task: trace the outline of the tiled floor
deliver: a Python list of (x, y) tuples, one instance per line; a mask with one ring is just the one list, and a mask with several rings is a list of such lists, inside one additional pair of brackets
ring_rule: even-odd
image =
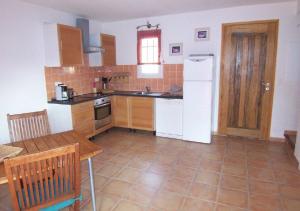
[[(152, 211), (204, 211), (208, 210), (219, 211), (240, 211), (244, 210), (263, 211), (300, 211), (300, 173), (295, 162), (290, 158), (287, 147), (284, 143), (270, 142), (269, 143), (255, 140), (237, 138), (215, 137), (213, 144), (209, 145), (156, 137), (148, 133), (129, 133), (128, 130), (114, 129), (107, 133), (102, 134), (95, 138), (95, 143), (100, 144), (105, 151), (94, 159), (94, 168), (97, 204), (98, 210), (105, 211), (109, 210), (120, 211), (139, 211), (143, 210)], [(86, 161), (82, 165), (82, 192), (84, 196), (83, 210), (91, 210), (89, 191), (89, 181)], [(9, 199), (7, 195), (6, 186), (0, 186), (0, 210), (9, 210)]]

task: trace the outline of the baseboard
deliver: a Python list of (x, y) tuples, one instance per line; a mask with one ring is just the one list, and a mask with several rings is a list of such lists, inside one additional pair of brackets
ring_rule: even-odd
[(285, 138), (277, 137), (271, 137), (270, 136), (269, 141), (274, 142), (279, 142), (283, 143), (287, 141), (286, 140)]

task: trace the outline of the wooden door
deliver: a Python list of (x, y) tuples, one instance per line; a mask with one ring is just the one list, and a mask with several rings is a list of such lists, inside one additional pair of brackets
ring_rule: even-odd
[(123, 127), (128, 128), (129, 126), (129, 105), (128, 97), (124, 96), (115, 96), (114, 95), (112, 104), (113, 120), (114, 126), (119, 127)]
[(223, 24), (222, 41), (221, 76), (220, 83), (219, 118), (219, 132), (222, 134), (252, 137), (263, 139), (269, 139), (271, 117), (274, 86), (274, 82), (277, 47), (278, 25), (278, 20), (272, 20), (270, 21), (261, 21), (227, 24)]
[(80, 29), (75, 27), (58, 24), (59, 47), (60, 51), (60, 58), (61, 66), (68, 66), (83, 65), (84, 62), (83, 57), (82, 36), (81, 30)]
[(94, 115), (94, 106), (92, 101), (88, 101), (90, 102), (85, 102), (77, 104), (71, 106), (72, 117), (73, 129), (88, 138), (94, 135), (95, 130)]
[(146, 130), (150, 131), (154, 131), (154, 102), (153, 98), (145, 97), (130, 97), (130, 108), (131, 124), (131, 128), (138, 129)]
[(105, 66), (112, 66), (116, 65), (116, 49), (115, 36), (112, 35), (102, 34), (100, 36), (102, 48), (104, 48), (104, 52), (102, 54), (102, 65)]

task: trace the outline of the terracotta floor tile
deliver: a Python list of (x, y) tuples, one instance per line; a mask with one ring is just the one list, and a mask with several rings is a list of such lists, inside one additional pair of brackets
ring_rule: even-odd
[(196, 169), (191, 168), (181, 165), (175, 165), (172, 173), (172, 177), (185, 179), (186, 180), (193, 180), (196, 174)]
[(280, 193), (286, 198), (294, 199), (299, 200), (300, 200), (300, 187), (296, 187), (281, 185), (280, 188)]
[(119, 180), (112, 180), (103, 188), (102, 192), (106, 194), (112, 194), (120, 197), (124, 195), (124, 194), (128, 192), (131, 186), (131, 184), (130, 183)]
[(215, 204), (211, 202), (200, 200), (198, 199), (186, 198), (182, 207), (180, 210), (185, 211), (214, 211)]
[(144, 211), (145, 209), (146, 208), (139, 205), (132, 202), (127, 201), (123, 200), (112, 210), (115, 211)]
[(224, 153), (223, 152), (219, 152), (211, 153), (209, 152), (205, 152), (201, 154), (201, 157), (205, 159), (217, 161), (222, 161), (224, 157)]
[(222, 162), (210, 160), (204, 159), (203, 158), (200, 162), (199, 168), (205, 170), (211, 171), (220, 172), (222, 167)]
[(243, 209), (236, 207), (229, 206), (221, 204), (217, 204), (216, 206), (216, 210), (214, 211), (246, 211), (246, 209)]
[(224, 164), (223, 167), (223, 173), (228, 175), (232, 175), (236, 176), (245, 177), (247, 176), (247, 170), (245, 166), (244, 167), (238, 166), (240, 165), (230, 164)]
[(181, 196), (177, 194), (171, 192), (165, 191), (159, 191), (155, 196), (152, 202), (152, 205), (157, 208), (161, 208), (161, 209), (173, 211), (179, 209), (182, 203), (184, 198)]
[(122, 165), (124, 165), (128, 163), (131, 159), (130, 157), (122, 155), (117, 155), (113, 157), (108, 161)]
[(224, 159), (224, 163), (227, 164), (232, 164), (242, 167), (246, 166), (246, 158), (243, 156), (232, 155), (228, 154), (230, 155), (225, 155)]
[(300, 206), (300, 200), (286, 199), (284, 199), (283, 202), (284, 206), (286, 211), (299, 211), (300, 209), (299, 210)]
[(250, 210), (257, 211), (281, 211), (281, 206), (280, 199), (278, 196), (274, 196), (257, 194), (252, 194), (250, 195), (249, 204)]
[(163, 154), (159, 155), (156, 161), (154, 162), (156, 162), (163, 165), (170, 165), (175, 164), (178, 159), (178, 157), (175, 153), (175, 155), (174, 155)]
[[(109, 179), (106, 177), (104, 177), (100, 175), (94, 174), (94, 183), (95, 191), (97, 191), (98, 192), (102, 190), (104, 186), (108, 181)], [(90, 189), (90, 180), (88, 179), (86, 180), (82, 183), (82, 186), (86, 188), (86, 189)]]
[[(102, 147), (104, 151), (93, 159), (96, 196), (98, 210), (114, 210), (181, 211), (199, 210), (232, 211), (278, 210), (283, 211), (298, 211), (300, 206), (300, 174), (294, 160), (289, 157), (286, 145), (273, 142), (263, 142), (258, 140), (238, 137), (227, 137), (213, 136), (213, 144), (205, 144), (181, 141), (153, 136), (152, 133), (139, 131), (130, 134), (127, 129), (111, 129), (109, 133), (104, 133), (96, 136), (94, 142)], [(81, 162), (82, 168), (81, 174), (83, 178), (81, 186), (83, 197), (81, 204), (84, 210), (91, 210), (91, 201), (87, 161)], [(12, 210), (7, 188), (0, 185), (0, 211)]]
[(279, 193), (279, 187), (276, 183), (266, 182), (258, 181), (254, 180), (250, 180), (249, 185), (250, 193), (257, 193), (269, 195), (278, 195)]
[(281, 183), (279, 184), (284, 184), (292, 186), (296, 186), (300, 187), (300, 173), (295, 173), (283, 171), (275, 171), (274, 174), (275, 174), (275, 178), (276, 182)]
[(117, 179), (133, 183), (134, 182), (135, 182), (138, 177), (143, 173), (142, 171), (134, 168), (127, 167), (127, 168), (122, 169), (120, 172), (115, 175), (115, 176)]
[(249, 166), (247, 167), (260, 168), (272, 168), (272, 165), (270, 161), (266, 160), (248, 160), (247, 165)]
[(1, 184), (0, 187), (0, 198), (4, 197), (5, 196), (9, 193), (8, 184)]
[[(114, 207), (117, 205), (118, 201), (119, 201), (122, 199), (113, 195), (96, 193), (96, 209), (98, 210), (105, 211), (109, 211)], [(86, 206), (85, 206), (83, 210), (85, 211), (89, 211), (92, 210), (92, 204), (91, 202)]]
[(135, 158), (129, 162), (128, 166), (130, 167), (139, 169), (144, 170), (148, 168), (149, 168), (149, 167), (151, 164), (151, 162), (150, 162), (136, 158)]
[(133, 185), (130, 189), (124, 196), (124, 198), (130, 201), (136, 202), (136, 203), (147, 206), (150, 202), (157, 190), (157, 189), (152, 188), (150, 187), (137, 184), (138, 185)]
[(220, 176), (218, 173), (211, 172), (203, 170), (201, 170), (197, 173), (196, 180), (194, 181), (201, 183), (207, 184), (209, 185), (213, 185), (217, 186), (219, 182)]
[(173, 164), (167, 165), (169, 164), (165, 164), (159, 163), (155, 161), (151, 165), (147, 170), (147, 172), (163, 175), (167, 176), (172, 174), (173, 172)]
[(217, 187), (215, 186), (211, 186), (206, 184), (200, 183), (198, 183), (194, 182), (191, 187), (190, 194), (192, 197), (196, 197), (197, 198), (211, 201), (215, 201), (216, 199), (217, 191)]
[(245, 192), (238, 191), (234, 190), (220, 189), (219, 192), (218, 202), (226, 204), (231, 206), (235, 206), (241, 208), (247, 208), (248, 204), (248, 194)]
[(188, 189), (191, 182), (192, 181), (182, 179), (180, 178), (172, 178), (170, 179), (166, 179), (163, 183), (161, 187), (161, 189), (171, 192), (175, 192), (179, 194), (186, 194)]
[(223, 175), (221, 181), (221, 187), (225, 189), (234, 189), (244, 191), (248, 191), (248, 183), (247, 179), (240, 177), (233, 176), (227, 175)]
[(192, 158), (188, 159), (180, 159), (177, 161), (177, 165), (181, 166), (185, 166), (191, 168), (197, 169), (200, 164), (200, 160)]
[(101, 168), (97, 171), (95, 171), (95, 174), (98, 174), (106, 177), (110, 177), (115, 175), (118, 171), (120, 171), (123, 166), (118, 164), (110, 163), (111, 162), (107, 163)]
[(164, 179), (165, 178), (161, 175), (153, 173), (146, 172), (142, 174), (137, 178), (136, 183), (147, 186), (157, 189), (159, 188), (161, 184)]
[(249, 178), (252, 179), (264, 181), (272, 181), (270, 182), (274, 181), (274, 174), (272, 169), (260, 168), (255, 168), (252, 167), (248, 168), (248, 170)]

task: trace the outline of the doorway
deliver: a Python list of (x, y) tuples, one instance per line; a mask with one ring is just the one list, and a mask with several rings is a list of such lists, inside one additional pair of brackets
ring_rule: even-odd
[(270, 135), (270, 129), (272, 109), (277, 49), (278, 25), (279, 20), (270, 20), (266, 21), (260, 21), (236, 23), (223, 24), (222, 29), (222, 46), (221, 63), (220, 86), (219, 113), (219, 132), (220, 134), (250, 137), (266, 140), (268, 140)]

